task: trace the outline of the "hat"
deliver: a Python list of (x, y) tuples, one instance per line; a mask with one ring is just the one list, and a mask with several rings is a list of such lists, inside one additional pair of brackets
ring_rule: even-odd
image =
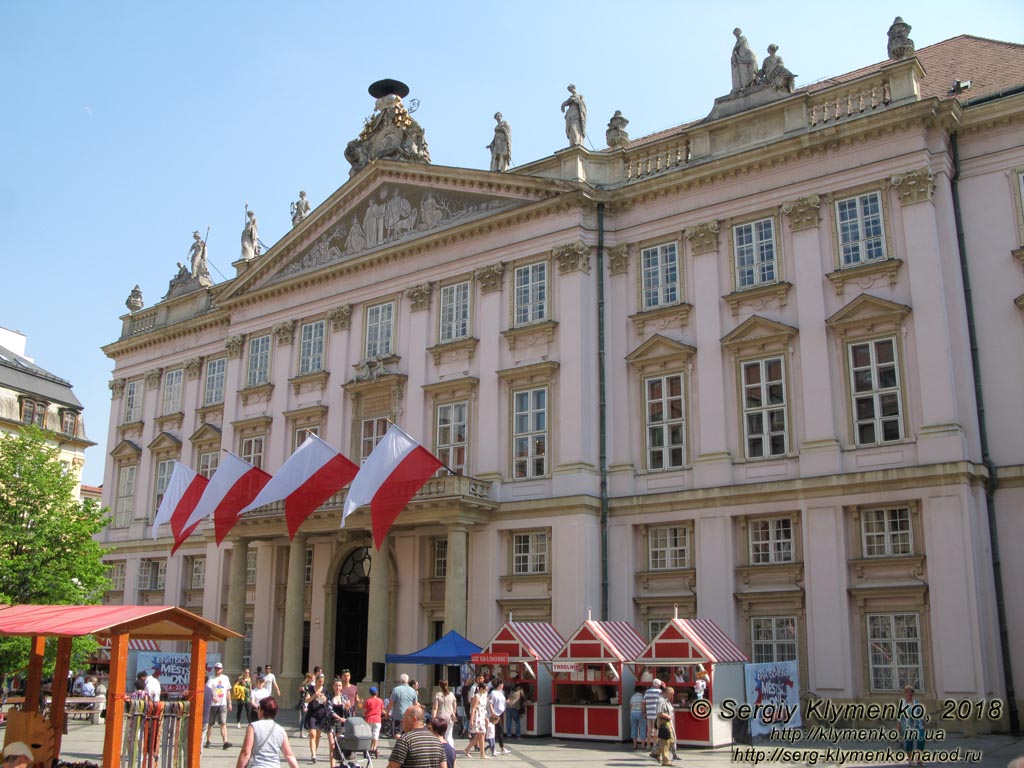
[(214, 664), (214, 669), (223, 669), (223, 667), (222, 663), (218, 662)]
[(34, 756), (29, 746), (20, 740), (9, 744), (3, 749), (3, 757), (5, 760), (10, 757), (26, 757), (30, 760), (34, 760)]
[(373, 686), (372, 685), (369, 689), (369, 694), (374, 695), (378, 693), (378, 691), (377, 687)]
[(652, 681), (652, 686), (655, 687), (662, 687), (663, 683), (660, 679), (656, 678)]

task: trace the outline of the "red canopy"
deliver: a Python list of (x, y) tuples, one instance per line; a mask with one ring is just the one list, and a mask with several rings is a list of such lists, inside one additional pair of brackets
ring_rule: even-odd
[(134, 639), (190, 640), (195, 631), (201, 631), (209, 641), (218, 641), (241, 637), (239, 633), (210, 621), (188, 611), (174, 606), (121, 606), (16, 605), (0, 607), (0, 636), (39, 636), (72, 637), (91, 635), (106, 636), (129, 633)]

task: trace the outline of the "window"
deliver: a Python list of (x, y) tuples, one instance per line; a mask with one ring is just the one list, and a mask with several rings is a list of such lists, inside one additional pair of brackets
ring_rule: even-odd
[(320, 436), (320, 425), (305, 425), (300, 427), (295, 428), (293, 432), (293, 441), (292, 452), (298, 449), (307, 439), (311, 435)]
[(134, 494), (136, 481), (137, 465), (127, 465), (120, 467), (118, 481), (118, 488), (115, 511), (114, 528), (120, 528), (129, 527), (133, 516)]
[(154, 560), (142, 559), (139, 564), (139, 569), (137, 583), (137, 590), (163, 590), (165, 587), (166, 569), (166, 560)]
[(257, 570), (257, 556), (258, 554), (256, 550), (246, 550), (246, 586), (252, 586), (256, 584)]
[(661, 570), (684, 569), (689, 567), (690, 560), (689, 551), (689, 533), (688, 528), (681, 526), (662, 526), (649, 529), (649, 570)]
[(174, 461), (170, 459), (158, 461), (156, 467), (155, 488), (154, 511), (158, 510), (161, 503), (173, 470)]
[(206, 558), (202, 556), (190, 557), (189, 579), (190, 589), (195, 590), (200, 590), (204, 588), (205, 584)]
[(251, 667), (252, 648), (253, 622), (246, 622), (243, 640), (243, 646), (242, 667), (247, 668)]
[(72, 411), (63, 411), (61, 419), (62, 423), (61, 430), (63, 434), (73, 436), (76, 434), (77, 420), (77, 414)]
[(241, 458), (257, 468), (262, 468), (264, 458), (265, 440), (265, 436), (261, 436), (246, 437), (242, 439), (240, 453)]
[(876, 191), (836, 201), (836, 216), (842, 267), (848, 267), (868, 262), (886, 259), (882, 213), (881, 194)]
[(797, 660), (797, 622), (795, 616), (784, 616), (780, 617), (755, 617), (751, 619), (751, 637), (752, 663), (767, 663)]
[(208, 451), (199, 454), (198, 469), (198, 473), (206, 479), (210, 479), (215, 472), (219, 464), (219, 451)]
[(300, 358), (299, 371), (300, 375), (322, 371), (324, 367), (324, 343), (325, 321), (321, 320), (302, 325), (300, 336)]
[(734, 248), (736, 267), (736, 289), (740, 290), (774, 282), (777, 278), (776, 267), (776, 250), (774, 238), (774, 226), (772, 217), (733, 227)]
[(918, 614), (914, 613), (867, 614), (868, 640), (868, 650), (872, 691), (901, 691), (907, 684), (920, 691), (922, 687), (922, 672), (921, 643)]
[(749, 523), (750, 563), (754, 565), (788, 563), (793, 561), (793, 540), (792, 523), (789, 518), (775, 518), (766, 520), (754, 520)]
[(899, 441), (903, 435), (901, 402), (895, 338), (888, 338), (849, 345), (851, 387), (853, 402), (856, 444), (860, 446)]
[(513, 477), (517, 479), (544, 477), (547, 471), (547, 403), (548, 391), (546, 387), (520, 391), (513, 393), (514, 410), (513, 415)]
[(394, 315), (395, 303), (392, 301), (367, 307), (366, 320), (365, 358), (370, 359), (390, 356), (393, 352), (393, 345)]
[(545, 320), (547, 316), (547, 262), (539, 262), (516, 268), (514, 274), (515, 293), (514, 298), (514, 326), (520, 326)]
[(142, 391), (143, 379), (138, 379), (126, 382), (124, 394), (124, 419), (125, 423), (130, 423), (140, 421), (142, 417)]
[[(456, 475), (464, 475), (466, 468), (468, 400), (437, 405), (436, 446), (436, 456), (450, 468)], [(438, 472), (448, 472), (444, 467)]]
[(122, 561), (108, 563), (108, 568), (107, 577), (111, 583), (110, 590), (115, 591), (124, 591), (125, 587), (126, 564)]
[(443, 343), (465, 338), (469, 336), (470, 290), (470, 281), (466, 281), (458, 283), (442, 286), (440, 290), (440, 317), (439, 342)]
[(219, 358), (207, 362), (204, 402), (206, 406), (222, 403), (224, 399), (224, 390), (226, 370), (226, 358)]
[(647, 310), (662, 306), (679, 302), (679, 278), (677, 246), (675, 242), (641, 250), (643, 309)]
[(647, 460), (649, 470), (661, 470), (683, 467), (685, 462), (685, 433), (682, 373), (645, 379)]
[(434, 538), (432, 544), (432, 574), (433, 578), (445, 578), (447, 574), (447, 558), (448, 542), (446, 538)]
[(895, 557), (913, 554), (913, 541), (910, 510), (906, 507), (861, 510), (863, 546), (864, 557)]
[(309, 584), (312, 582), (313, 566), (313, 556), (314, 552), (313, 548), (308, 548), (305, 550), (304, 573), (304, 583)]
[(270, 334), (250, 339), (249, 344), (249, 352), (246, 387), (260, 386), (269, 383), (269, 372), (271, 339)]
[(388, 419), (381, 417), (362, 421), (361, 449), (360, 453), (361, 463), (365, 462), (376, 446), (385, 435), (389, 427)]
[(514, 533), (512, 542), (513, 552), (512, 572), (516, 575), (523, 575), (543, 573), (547, 573), (548, 547), (548, 534), (544, 532), (531, 532), (527, 533)]
[(647, 640), (650, 642), (668, 625), (669, 621), (668, 619), (649, 619), (647, 622)]
[(786, 401), (782, 357), (742, 363), (743, 417), (746, 458), (755, 459), (783, 456), (787, 454)]
[(23, 398), (22, 403), (22, 422), (26, 424), (32, 424), (41, 428), (45, 426), (45, 417), (47, 406), (45, 403)]
[(173, 370), (167, 371), (164, 377), (164, 386), (162, 408), (162, 414), (167, 415), (181, 411), (182, 393), (183, 369), (179, 368)]

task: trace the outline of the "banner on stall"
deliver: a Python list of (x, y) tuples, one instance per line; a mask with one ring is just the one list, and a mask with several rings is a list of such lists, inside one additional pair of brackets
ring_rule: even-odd
[[(156, 670), (160, 671), (159, 680), (162, 692), (178, 698), (189, 690), (189, 679), (191, 663), (191, 653), (150, 652), (139, 652), (136, 658), (135, 676), (144, 671), (151, 674)], [(214, 664), (220, 660), (220, 653), (208, 653), (206, 660), (206, 669), (203, 677), (204, 683), (211, 673)]]
[[(798, 661), (788, 661), (786, 662), (758, 663), (746, 664), (745, 669), (747, 702), (753, 706), (760, 705), (759, 716), (750, 718), (750, 730), (753, 737), (766, 736), (776, 729), (801, 727), (802, 723), (799, 708), (800, 695)], [(796, 705), (796, 713), (790, 717), (788, 713)]]
[(506, 653), (475, 653), (471, 655), (471, 663), (479, 665), (486, 664), (490, 665), (497, 664), (508, 664), (510, 656)]

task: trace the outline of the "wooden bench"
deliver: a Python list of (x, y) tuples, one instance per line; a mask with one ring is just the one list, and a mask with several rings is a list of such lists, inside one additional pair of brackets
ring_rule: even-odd
[[(74, 717), (80, 717), (90, 720), (92, 724), (100, 724), (101, 712), (105, 703), (105, 697), (101, 696), (88, 697), (80, 696), (68, 696), (65, 700), (64, 710), (66, 721)], [(52, 702), (51, 698), (47, 697), (44, 710), (44, 716), (49, 718), (49, 712)]]
[(8, 696), (0, 708), (0, 722), (3, 722), (6, 718), (6, 713), (14, 709), (22, 709), (25, 700), (24, 696)]

